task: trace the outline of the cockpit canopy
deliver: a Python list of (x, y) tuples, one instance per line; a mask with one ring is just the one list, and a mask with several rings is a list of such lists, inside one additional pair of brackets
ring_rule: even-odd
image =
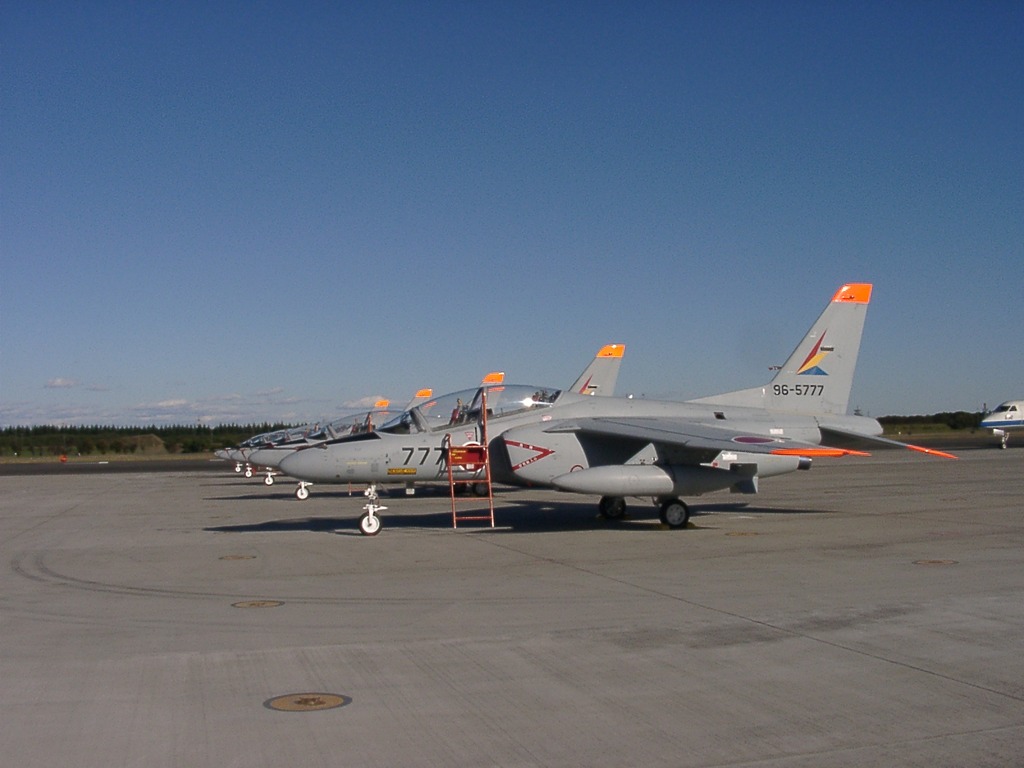
[(310, 437), (316, 439), (336, 439), (370, 432), (398, 417), (401, 412), (385, 409), (376, 409), (370, 411), (340, 418), (333, 421), (326, 425), (317, 433)]
[(466, 423), (476, 423), (480, 416), (483, 393), (486, 389), (488, 420), (513, 415), (533, 409), (550, 407), (561, 392), (556, 389), (526, 385), (497, 385), (463, 390), (435, 398), (402, 413), (396, 418), (380, 427), (380, 431), (398, 434), (438, 431)]
[(1016, 402), (1007, 402), (1000, 405), (990, 413), (994, 414), (1010, 412), (1015, 412), (1018, 410)]

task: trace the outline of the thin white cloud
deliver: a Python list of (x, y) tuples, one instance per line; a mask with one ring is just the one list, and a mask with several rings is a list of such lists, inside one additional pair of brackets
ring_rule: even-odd
[(189, 401), (182, 399), (170, 399), (172, 400), (167, 400), (156, 403), (156, 408), (167, 409), (177, 409), (182, 408), (188, 405)]
[[(0, 427), (42, 425), (83, 425), (138, 426), (200, 423), (205, 425), (232, 424), (303, 423), (330, 420), (338, 416), (338, 407), (329, 405), (326, 401), (308, 399), (289, 395), (283, 387), (261, 392), (216, 394), (197, 398), (171, 397), (158, 401), (146, 401), (126, 406), (81, 402), (42, 403), (29, 401), (0, 403)], [(66, 389), (72, 383), (83, 393), (86, 388), (68, 379), (56, 379)], [(371, 401), (363, 410), (373, 406)]]
[(76, 380), (63, 378), (57, 377), (59, 378), (50, 379), (46, 384), (44, 388), (51, 389), (70, 389), (78, 386), (78, 382)]
[(348, 401), (342, 403), (342, 408), (347, 409), (370, 409), (374, 408), (377, 402), (383, 400), (389, 400), (382, 395), (374, 395)]

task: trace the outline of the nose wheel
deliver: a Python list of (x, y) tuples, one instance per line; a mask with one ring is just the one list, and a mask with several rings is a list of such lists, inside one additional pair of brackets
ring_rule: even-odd
[(359, 528), (362, 535), (371, 536), (377, 535), (383, 526), (377, 513), (388, 508), (378, 503), (379, 497), (375, 484), (371, 484), (364, 493), (367, 498), (367, 502), (363, 507), (366, 511), (359, 521)]
[(300, 481), (295, 492), (296, 498), (301, 501), (306, 499), (310, 496), (309, 486), (312, 484), (304, 481)]

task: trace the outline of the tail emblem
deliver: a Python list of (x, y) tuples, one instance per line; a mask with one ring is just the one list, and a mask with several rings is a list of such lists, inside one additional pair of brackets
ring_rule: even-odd
[(829, 374), (819, 366), (819, 363), (827, 357), (834, 349), (834, 347), (823, 345), (827, 331), (822, 334), (822, 335), (796, 373), (799, 375), (821, 375), (826, 376)]

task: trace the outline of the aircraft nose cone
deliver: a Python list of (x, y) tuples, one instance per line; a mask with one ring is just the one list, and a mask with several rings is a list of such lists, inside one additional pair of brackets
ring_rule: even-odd
[(279, 465), (280, 470), (292, 478), (313, 482), (328, 482), (334, 479), (336, 473), (331, 470), (330, 451), (324, 448), (314, 447), (295, 451), (282, 459)]
[(274, 450), (270, 448), (260, 448), (253, 451), (249, 456), (249, 463), (260, 466), (275, 466), (273, 459)]

